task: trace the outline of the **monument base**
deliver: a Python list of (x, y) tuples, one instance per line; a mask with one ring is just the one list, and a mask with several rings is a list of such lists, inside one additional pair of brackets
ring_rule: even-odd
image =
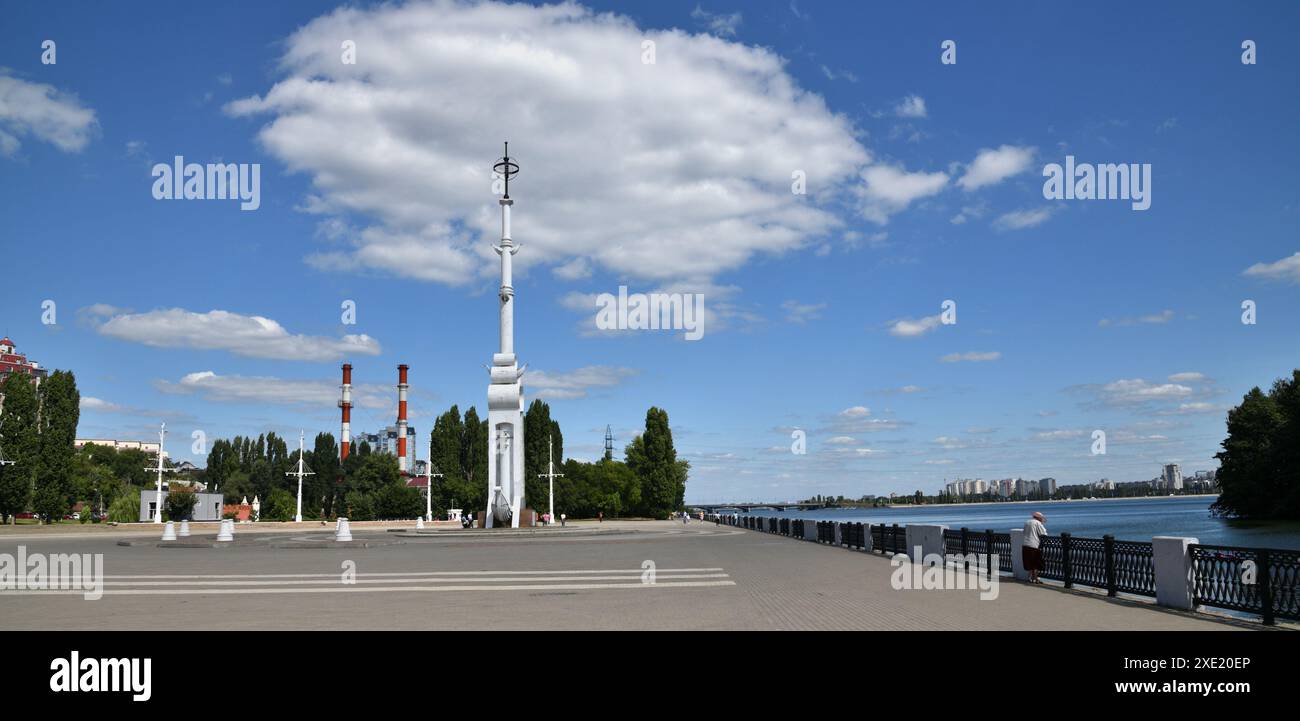
[[(539, 525), (539, 514), (533, 509), (529, 508), (525, 508), (520, 511), (519, 528), (531, 527), (535, 527)], [(486, 527), (486, 511), (478, 511), (475, 515), (475, 519), (474, 524), (470, 527), (482, 529)]]

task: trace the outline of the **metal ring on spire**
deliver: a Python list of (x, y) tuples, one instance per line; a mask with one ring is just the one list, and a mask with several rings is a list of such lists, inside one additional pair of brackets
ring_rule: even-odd
[(519, 165), (510, 158), (508, 154), (508, 141), (505, 144), (505, 154), (493, 167), (493, 172), (504, 178), (505, 182), (505, 189), (504, 198), (509, 199), (509, 180), (519, 173)]

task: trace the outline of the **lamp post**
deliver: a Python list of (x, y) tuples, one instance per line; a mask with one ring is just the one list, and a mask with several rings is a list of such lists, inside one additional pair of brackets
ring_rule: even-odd
[(426, 522), (433, 522), (431, 505), (432, 485), (432, 477), (444, 477), (444, 473), (432, 473), (433, 464), (431, 458), (426, 465)]
[(165, 421), (160, 426), (160, 436), (159, 447), (157, 457), (157, 466), (145, 468), (145, 470), (156, 470), (157, 474), (155, 503), (154, 524), (162, 524), (162, 476), (164, 468), (164, 463)]
[(548, 435), (548, 473), (544, 474), (538, 474), (539, 478), (544, 477), (548, 478), (549, 502), (548, 525), (555, 520), (554, 507), (554, 502), (553, 481), (555, 477), (564, 477), (563, 473), (556, 474), (553, 469), (553, 441), (552, 437)]
[(297, 488), (297, 500), (295, 516), (295, 522), (302, 523), (302, 480), (304, 475), (314, 475), (314, 472), (304, 471), (304, 444), (305, 440), (304, 433), (300, 428), (300, 447), (299, 452), (298, 467), (296, 472), (286, 472), (285, 476), (297, 476), (298, 483)]

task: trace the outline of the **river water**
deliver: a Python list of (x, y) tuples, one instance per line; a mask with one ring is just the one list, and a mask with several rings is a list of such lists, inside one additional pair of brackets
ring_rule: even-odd
[(845, 522), (863, 522), (893, 524), (926, 523), (943, 524), (955, 529), (963, 527), (981, 531), (990, 528), (998, 532), (1020, 527), (1034, 510), (1046, 515), (1049, 534), (1068, 532), (1076, 536), (1098, 538), (1109, 533), (1119, 540), (1148, 541), (1154, 536), (1191, 536), (1206, 544), (1263, 547), (1300, 550), (1300, 522), (1259, 522), (1226, 520), (1210, 516), (1209, 507), (1215, 499), (1209, 496), (1176, 496), (1153, 498), (1043, 502), (977, 503), (937, 506), (881, 508), (832, 508), (813, 511), (789, 511), (755, 510), (749, 515), (757, 515)]

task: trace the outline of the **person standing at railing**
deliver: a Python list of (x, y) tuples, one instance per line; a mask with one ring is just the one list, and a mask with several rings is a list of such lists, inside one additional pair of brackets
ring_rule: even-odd
[(1022, 563), (1029, 576), (1030, 583), (1041, 583), (1038, 574), (1045, 568), (1041, 549), (1041, 539), (1048, 534), (1045, 525), (1045, 516), (1039, 512), (1034, 512), (1029, 520), (1024, 523), (1022, 545)]

